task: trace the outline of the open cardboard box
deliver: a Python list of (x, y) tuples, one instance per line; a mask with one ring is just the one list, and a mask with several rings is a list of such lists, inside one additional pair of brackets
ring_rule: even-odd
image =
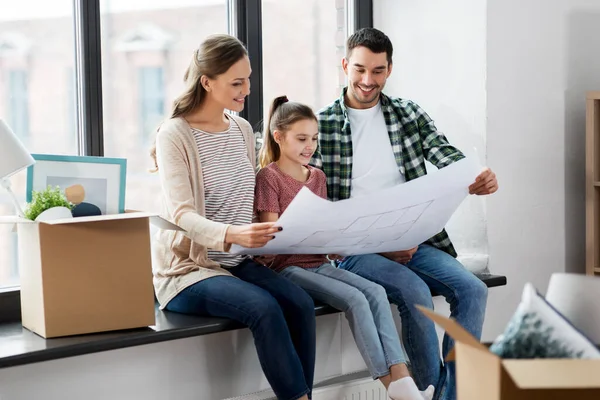
[(177, 226), (151, 213), (130, 211), (119, 214), (38, 222), (17, 218), (10, 220), (3, 218), (1, 222), (17, 223), (21, 293), (22, 324), (26, 328), (46, 338), (79, 334), (144, 327), (155, 325), (155, 314), (151, 259), (150, 222), (164, 229), (183, 230)]
[(482, 344), (465, 330), (455, 321), (438, 314), (424, 307), (416, 306), (423, 313), (447, 332), (455, 341), (455, 347), (448, 356), (447, 361), (456, 361), (457, 385), (457, 400), (595, 400), (600, 399), (600, 360), (566, 359), (502, 359), (492, 353)]

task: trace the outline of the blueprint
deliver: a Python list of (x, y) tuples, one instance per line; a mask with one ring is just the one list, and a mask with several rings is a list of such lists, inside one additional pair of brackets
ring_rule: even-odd
[(277, 225), (283, 228), (265, 247), (250, 249), (233, 245), (230, 252), (236, 254), (331, 254), (350, 255), (393, 251), (410, 249), (422, 243), (442, 230), (452, 215), (468, 194), (468, 186), (473, 183), (481, 170), (481, 166), (474, 160), (467, 158), (418, 179), (360, 197), (334, 202), (320, 198), (305, 187), (299, 192), (279, 219)]

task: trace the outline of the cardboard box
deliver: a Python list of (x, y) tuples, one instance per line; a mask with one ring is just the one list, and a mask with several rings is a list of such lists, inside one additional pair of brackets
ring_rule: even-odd
[(456, 322), (420, 306), (416, 307), (447, 332), (455, 341), (455, 347), (447, 359), (456, 361), (457, 385), (457, 400), (595, 400), (600, 399), (600, 360), (564, 359), (530, 359), (524, 360), (502, 359), (491, 352)]
[(128, 212), (123, 214), (57, 220), (46, 222), (37, 222), (21, 219), (17, 221), (21, 291), (22, 324), (26, 328), (46, 338), (124, 329), (144, 327), (155, 324), (154, 291), (153, 293), (149, 221), (153, 220), (164, 227), (179, 228), (153, 214), (138, 212)]

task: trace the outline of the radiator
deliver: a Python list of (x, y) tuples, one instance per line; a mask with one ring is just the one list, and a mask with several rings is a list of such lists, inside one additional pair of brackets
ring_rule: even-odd
[(362, 379), (354, 380), (327, 386), (315, 389), (313, 395), (313, 400), (387, 400), (388, 398), (385, 389), (382, 384), (370, 378), (364, 378)]
[[(375, 381), (369, 377), (364, 377), (364, 373), (359, 373), (360, 378), (356, 378), (357, 375), (348, 375), (339, 377), (317, 384), (313, 392), (313, 400), (388, 400), (384, 387), (377, 381)], [(228, 399), (226, 400), (277, 400), (271, 390)]]

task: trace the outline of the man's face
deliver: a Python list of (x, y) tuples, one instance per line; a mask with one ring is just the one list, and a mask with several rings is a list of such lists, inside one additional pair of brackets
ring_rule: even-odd
[(392, 64), (387, 62), (387, 55), (385, 52), (379, 53), (374, 53), (366, 47), (360, 46), (352, 50), (349, 57), (342, 60), (342, 66), (348, 78), (348, 89), (345, 101), (350, 108), (365, 109), (375, 106), (379, 100), (379, 96), (385, 85), (386, 81), (392, 70)]

